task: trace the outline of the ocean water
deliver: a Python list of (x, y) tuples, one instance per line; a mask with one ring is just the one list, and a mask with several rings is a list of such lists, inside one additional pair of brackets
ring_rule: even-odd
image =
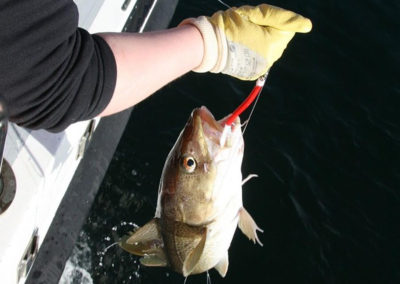
[[(213, 283), (400, 283), (400, 85), (399, 81), (400, 45), (400, 2), (395, 0), (379, 1), (373, 0), (327, 1), (309, 0), (299, 1), (281, 0), (268, 3), (298, 12), (312, 19), (313, 29), (311, 33), (296, 35), (281, 58), (273, 67), (244, 137), (246, 144), (242, 175), (253, 173), (260, 175), (246, 184), (243, 193), (244, 205), (264, 232), (260, 237), (264, 247), (253, 245), (238, 229), (229, 250), (229, 268), (226, 278), (222, 279), (214, 269), (208, 272)], [(224, 75), (190, 73), (168, 85), (152, 97), (136, 106), (98, 195), (60, 283), (185, 283), (182, 276), (165, 268), (141, 267), (137, 257), (130, 255), (113, 244), (121, 236), (148, 221), (154, 215), (159, 178), (166, 157), (193, 108), (206, 105), (216, 117), (221, 117), (234, 110), (249, 93), (254, 83), (240, 81)], [(190, 16), (208, 15), (225, 7), (217, 1), (181, 0), (171, 26)], [(206, 274), (189, 277), (186, 283), (208, 283)], [(259, 1), (226, 1), (228, 5), (259, 4)]]

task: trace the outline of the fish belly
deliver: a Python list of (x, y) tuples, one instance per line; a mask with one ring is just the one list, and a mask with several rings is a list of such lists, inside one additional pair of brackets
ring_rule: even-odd
[(203, 253), (193, 272), (193, 274), (204, 272), (214, 267), (227, 253), (236, 230), (239, 218), (239, 211), (242, 206), (242, 200), (241, 187), (231, 188), (231, 195), (225, 195), (225, 201), (219, 211), (219, 212), (214, 221), (207, 226), (207, 237)]

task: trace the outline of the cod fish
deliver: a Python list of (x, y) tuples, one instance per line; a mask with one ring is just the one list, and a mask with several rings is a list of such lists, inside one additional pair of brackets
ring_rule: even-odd
[(243, 155), (244, 145), (239, 117), (234, 123), (224, 145), (220, 145), (220, 138), (227, 118), (216, 121), (206, 107), (201, 107), (193, 110), (189, 119), (168, 156), (163, 169), (159, 187), (157, 206), (154, 218), (131, 234), (122, 238), (119, 243), (123, 249), (135, 255), (142, 256), (140, 262), (146, 266), (167, 266), (186, 277), (190, 275), (204, 272), (212, 268), (216, 269), (223, 278), (226, 274), (228, 269), (228, 250), (237, 226), (251, 241), (261, 244), (257, 236), (257, 230), (262, 231), (242, 205), (242, 181), (241, 166)]

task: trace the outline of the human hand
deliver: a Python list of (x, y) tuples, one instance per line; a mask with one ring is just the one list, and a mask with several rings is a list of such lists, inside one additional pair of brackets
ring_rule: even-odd
[(280, 58), (285, 48), (296, 32), (306, 33), (311, 30), (312, 24), (310, 20), (296, 13), (277, 7), (265, 4), (254, 7), (252, 6), (244, 6), (237, 8), (232, 8), (226, 11), (220, 11), (209, 17), (201, 16), (197, 18), (190, 18), (183, 21), (180, 25), (189, 24), (196, 26), (202, 34), (204, 45), (204, 56), (201, 64), (192, 71), (199, 72), (209, 72), (217, 73), (221, 72), (243, 80), (254, 80), (267, 72), (276, 60)]

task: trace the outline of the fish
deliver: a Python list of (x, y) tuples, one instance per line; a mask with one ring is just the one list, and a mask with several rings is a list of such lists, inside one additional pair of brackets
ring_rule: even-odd
[(141, 257), (140, 261), (144, 266), (168, 267), (186, 277), (190, 275), (202, 273), (215, 268), (222, 277), (226, 276), (229, 264), (228, 251), (235, 232), (238, 227), (249, 239), (262, 245), (257, 235), (257, 231), (263, 232), (242, 204), (242, 178), (241, 167), (244, 149), (244, 143), (239, 116), (235, 121), (221, 146), (221, 137), (227, 117), (217, 121), (208, 109), (203, 106), (193, 110), (186, 124), (168, 155), (163, 168), (158, 191), (157, 206), (154, 218), (131, 234), (123, 237), (119, 242), (120, 247), (130, 253)]

